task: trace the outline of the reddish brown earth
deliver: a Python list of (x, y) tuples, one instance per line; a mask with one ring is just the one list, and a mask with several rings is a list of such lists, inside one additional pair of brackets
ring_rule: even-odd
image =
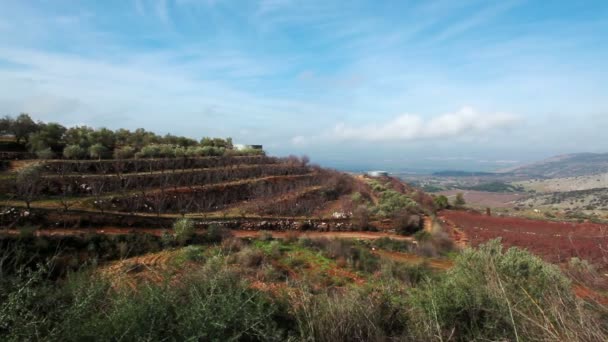
[(503, 245), (507, 247), (515, 246), (525, 248), (551, 262), (556, 263), (563, 263), (568, 262), (570, 258), (575, 257), (586, 260), (596, 265), (601, 270), (608, 270), (608, 225), (604, 224), (544, 221), (512, 217), (494, 217), (466, 211), (448, 211), (441, 212), (441, 220), (453, 229), (462, 230), (472, 245), (476, 246), (491, 239), (501, 237)]

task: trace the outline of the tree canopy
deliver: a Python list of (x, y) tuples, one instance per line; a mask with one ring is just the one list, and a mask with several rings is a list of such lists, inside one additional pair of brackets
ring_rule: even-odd
[(67, 128), (58, 123), (51, 122), (47, 123), (40, 121), (35, 122), (28, 114), (23, 113), (16, 117), (6, 116), (0, 119), (0, 134), (13, 135), (17, 143), (27, 147), (32, 152), (41, 158), (62, 157), (68, 159), (78, 159), (89, 158), (93, 159), (116, 158), (165, 158), (232, 155), (237, 154), (261, 154), (262, 150), (250, 151), (234, 151), (232, 138), (219, 138), (203, 137), (200, 141), (187, 137), (168, 134), (162, 136), (141, 128), (131, 131), (127, 129), (112, 130), (107, 128), (94, 128), (86, 126), (76, 126)]

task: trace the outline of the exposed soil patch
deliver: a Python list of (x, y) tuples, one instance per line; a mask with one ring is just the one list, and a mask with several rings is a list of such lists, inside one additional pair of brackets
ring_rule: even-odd
[(446, 223), (464, 231), (473, 246), (498, 237), (502, 237), (502, 243), (507, 247), (515, 246), (527, 249), (551, 262), (558, 263), (568, 262), (573, 257), (587, 260), (603, 270), (608, 269), (608, 225), (604, 224), (543, 221), (512, 217), (493, 217), (465, 211), (443, 211), (441, 217)]

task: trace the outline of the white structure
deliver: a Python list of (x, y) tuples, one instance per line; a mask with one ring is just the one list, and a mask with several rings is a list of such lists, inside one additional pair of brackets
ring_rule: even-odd
[(236, 150), (250, 150), (248, 149), (262, 150), (264, 146), (260, 145), (254, 145), (238, 144), (234, 144), (233, 147)]
[(373, 177), (386, 177), (390, 174), (386, 171), (368, 171), (367, 174), (368, 176)]

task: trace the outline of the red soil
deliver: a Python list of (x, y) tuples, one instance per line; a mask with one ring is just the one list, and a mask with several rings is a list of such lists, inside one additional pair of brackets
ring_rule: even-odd
[(551, 262), (558, 263), (565, 263), (572, 257), (578, 257), (586, 260), (596, 265), (603, 270), (608, 269), (608, 225), (591, 223), (553, 222), (511, 217), (493, 217), (465, 211), (444, 211), (440, 217), (447, 225), (463, 231), (473, 246), (501, 236), (503, 245), (508, 247), (515, 246), (525, 248)]

